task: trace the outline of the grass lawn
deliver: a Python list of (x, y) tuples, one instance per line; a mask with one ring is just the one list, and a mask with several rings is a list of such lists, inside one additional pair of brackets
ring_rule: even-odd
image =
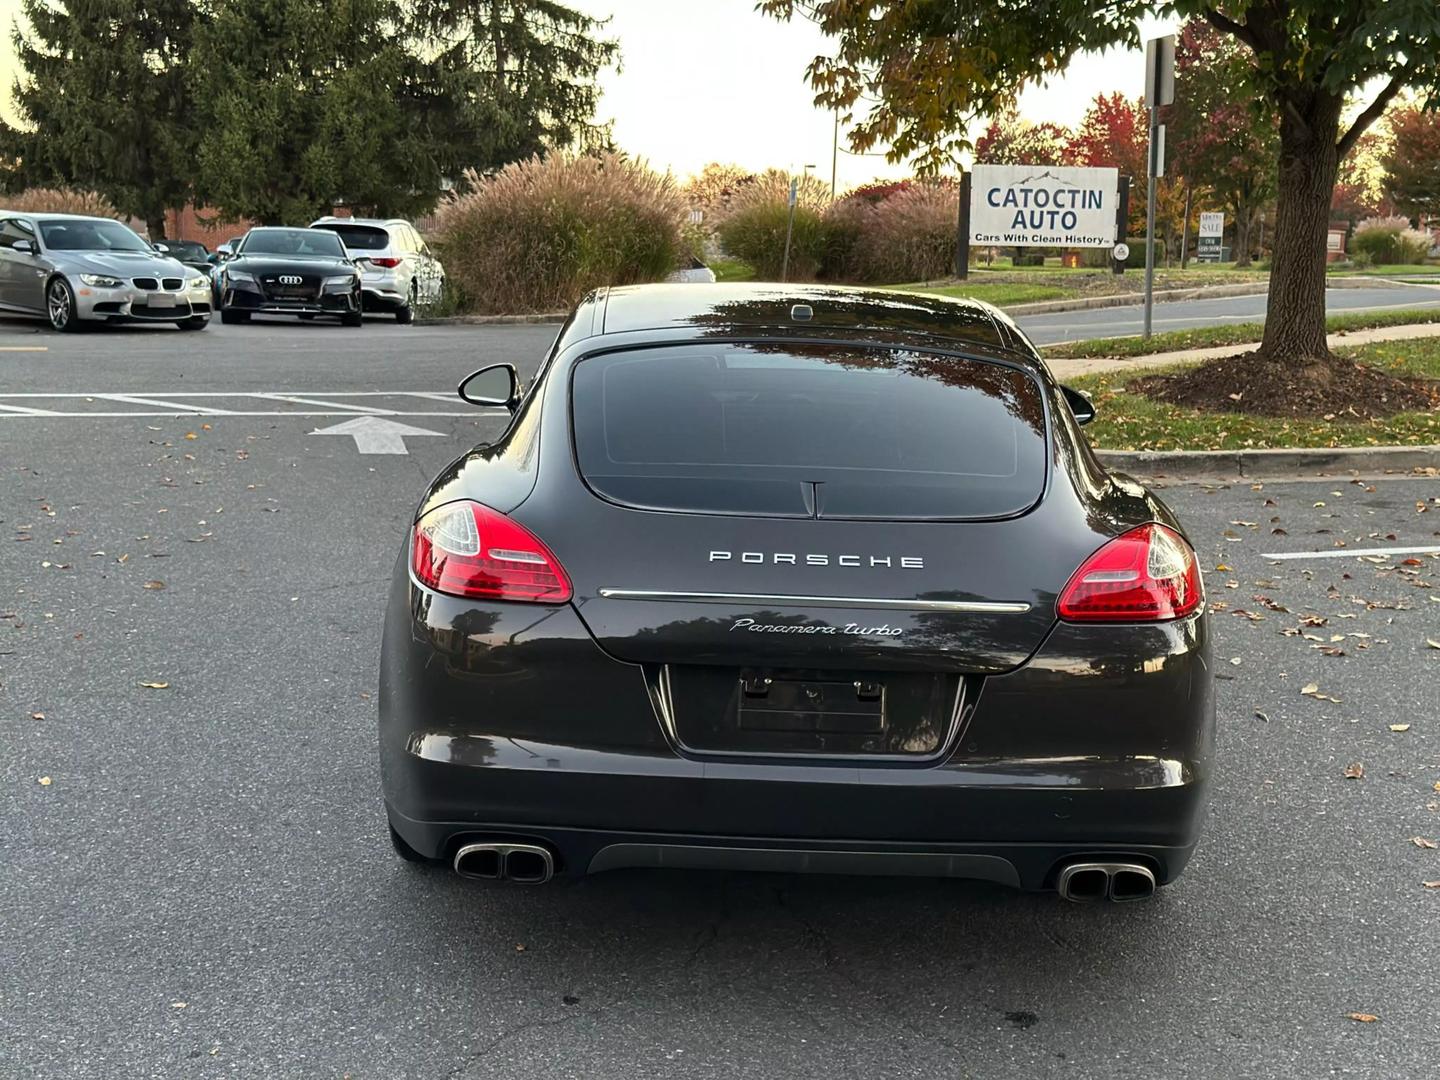
[(1414, 277), (1440, 275), (1440, 264), (1384, 264), (1363, 268), (1350, 267), (1329, 272), (1337, 276), (1360, 275)]
[[(1299, 420), (1252, 416), (1241, 413), (1208, 413), (1158, 402), (1124, 390), (1126, 385), (1140, 376), (1172, 369), (1149, 368), (1082, 376), (1067, 380), (1067, 384), (1090, 394), (1097, 407), (1096, 418), (1085, 430), (1094, 446), (1109, 450), (1210, 450), (1424, 444), (1440, 444), (1440, 412), (1404, 413), (1381, 420), (1345, 422), (1342, 416), (1331, 420)], [(1393, 372), (1440, 379), (1440, 338), (1395, 342), (1382, 342), (1342, 351), (1348, 355)]]
[[(1177, 350), (1227, 345), (1238, 345), (1259, 342), (1263, 333), (1263, 323), (1255, 322), (1155, 333), (1148, 342), (1137, 336), (1098, 339), (1047, 346), (1041, 351), (1048, 358), (1134, 357)], [(1335, 314), (1327, 318), (1327, 329), (1331, 332), (1350, 331), (1400, 325), (1440, 322), (1440, 308), (1433, 308)]]
[(755, 279), (755, 270), (751, 265), (743, 260), (723, 257), (717, 257), (706, 263), (715, 274), (717, 281), (749, 281)]
[(957, 298), (969, 298), (983, 301), (1002, 307), (1012, 305), (1078, 297), (1080, 293), (1076, 289), (1064, 288), (1057, 284), (990, 282), (981, 280), (967, 284), (935, 286), (918, 283), (882, 287), (890, 290), (920, 293)]

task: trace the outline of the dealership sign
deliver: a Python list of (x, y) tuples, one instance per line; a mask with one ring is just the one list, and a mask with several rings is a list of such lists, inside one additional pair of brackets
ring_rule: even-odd
[(1213, 262), (1221, 262), (1223, 253), (1224, 212), (1202, 212), (1199, 216), (1198, 240), (1196, 257), (1198, 261)]
[(1110, 247), (1115, 243), (1118, 190), (1118, 169), (1015, 165), (975, 165), (971, 174), (970, 235), (973, 243), (1009, 246), (1079, 247)]

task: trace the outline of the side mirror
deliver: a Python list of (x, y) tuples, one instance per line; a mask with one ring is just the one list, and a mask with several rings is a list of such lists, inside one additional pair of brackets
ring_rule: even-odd
[(233, 248), (227, 243), (219, 244), (214, 254), (218, 260), (223, 260), (233, 255)]
[(1079, 391), (1062, 385), (1061, 390), (1067, 402), (1077, 423), (1083, 425), (1090, 423), (1096, 417), (1096, 410), (1089, 398)]
[(458, 397), (471, 404), (484, 407), (503, 407), (513, 412), (519, 404), (520, 394), (520, 384), (516, 368), (512, 364), (504, 363), (480, 369), (463, 380), (457, 389)]
[(36, 249), (34, 241), (27, 239), (19, 239), (14, 242), (12, 246), (12, 250), (18, 253), (34, 255), (36, 253)]

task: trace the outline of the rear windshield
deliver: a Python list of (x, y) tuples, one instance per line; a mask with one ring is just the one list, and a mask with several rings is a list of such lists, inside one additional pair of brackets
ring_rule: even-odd
[(390, 242), (388, 234), (384, 229), (366, 226), (322, 224), (314, 227), (325, 229), (338, 234), (342, 240), (346, 248), (352, 251), (363, 250), (382, 250), (388, 247)]
[(836, 345), (696, 344), (607, 354), (584, 359), (574, 368), (572, 414), (579, 465), (586, 482), (601, 496), (624, 505), (664, 510), (830, 518), (939, 519), (1000, 517), (1022, 512), (1038, 501), (1046, 479), (1045, 413), (1039, 384), (1024, 372), (1002, 365), (904, 349), (868, 349)]

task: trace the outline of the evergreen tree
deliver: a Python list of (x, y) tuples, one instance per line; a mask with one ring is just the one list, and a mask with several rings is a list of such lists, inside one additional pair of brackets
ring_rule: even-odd
[(163, 238), (165, 210), (188, 202), (196, 132), (184, 89), (185, 64), (197, 13), (189, 0), (23, 0), (13, 37), (20, 69), (12, 88), (19, 125), (0, 124), (0, 158), (17, 162), (4, 181), (11, 187), (47, 184), (91, 188), (106, 196), (121, 212), (144, 220), (152, 239)]
[(410, 212), (427, 199), (414, 135), (407, 124), (403, 82), (409, 59), (397, 31), (400, 12), (393, 0), (213, 0), (206, 22), (197, 33), (191, 68), (199, 124), (196, 187), (200, 200), (228, 217), (253, 219), (265, 223), (303, 224), (341, 202), (367, 212), (386, 214)]
[(414, 80), (421, 128), (434, 136), (434, 166), (440, 175), (454, 179), (466, 168), (485, 170), (555, 148), (595, 149), (609, 147), (609, 129), (595, 123), (598, 72), (618, 60), (618, 42), (598, 36), (605, 23), (555, 0), (409, 0), (409, 31), (426, 59)]

